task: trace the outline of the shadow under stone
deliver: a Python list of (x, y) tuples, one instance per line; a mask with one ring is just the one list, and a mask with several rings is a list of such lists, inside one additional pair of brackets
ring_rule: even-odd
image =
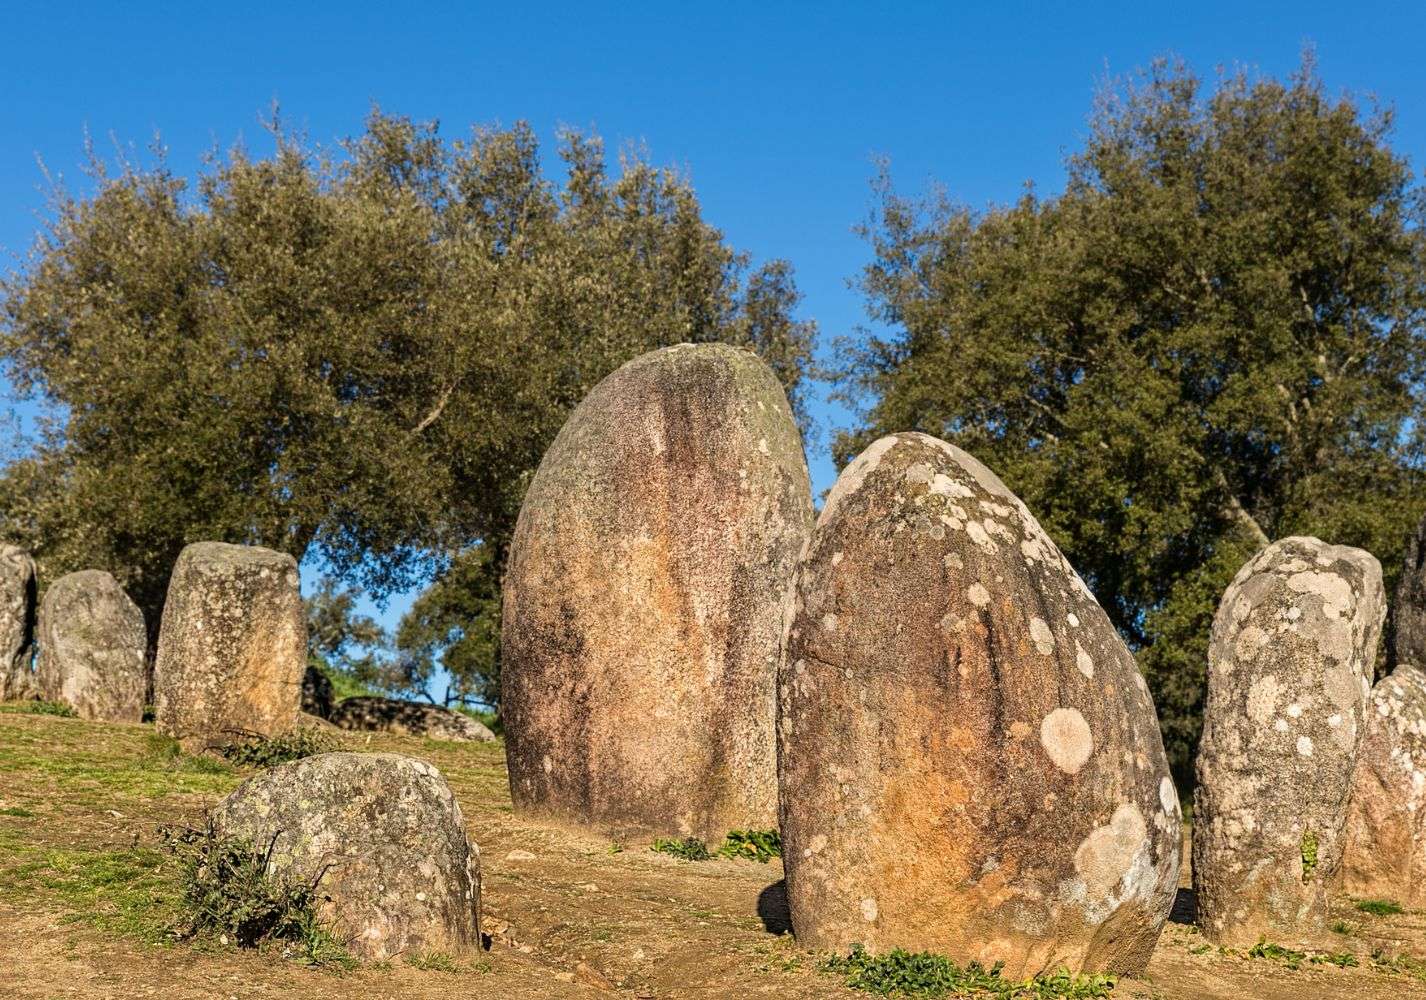
[(764, 888), (759, 895), (757, 905), (757, 912), (766, 932), (778, 935), (791, 932), (792, 928), (786, 890), (786, 880), (781, 880)]
[(1176, 891), (1174, 902), (1169, 917), (1170, 922), (1188, 925), (1197, 924), (1197, 908), (1196, 895), (1193, 889), (1180, 887)]

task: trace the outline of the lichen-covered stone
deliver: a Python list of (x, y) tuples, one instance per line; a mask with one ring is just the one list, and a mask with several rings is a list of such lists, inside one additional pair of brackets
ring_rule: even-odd
[(304, 672), (302, 684), (301, 711), (318, 718), (326, 719), (330, 716), (335, 702), (333, 685), (327, 675), (317, 668), (309, 665)]
[(777, 378), (753, 353), (722, 344), (676, 346), (638, 357), (603, 380), (575, 410), (548, 451), (529, 489), (513, 539), (502, 598), (502, 704), (512, 796), (520, 812), (587, 825), (620, 835), (683, 834), (718, 840), (731, 827), (771, 827), (775, 814), (774, 685), (787, 591), (811, 522), (810, 488), (800, 436)]
[(1193, 875), (1200, 923), (1207, 938), (1225, 946), (1251, 946), (1263, 937), (1287, 945), (1317, 944), (1325, 931), (1326, 897), (1342, 856), (1342, 832), (1375, 653), (1386, 608), (1379, 562), (1366, 551), (1293, 536), (1274, 543), (1255, 555), (1237, 574), (1218, 607), (1211, 634), (1203, 734), (1198, 756), (1193, 845)]
[(1426, 518), (1422, 518), (1408, 540), (1404, 563), (1390, 607), (1387, 631), (1387, 662), (1392, 665), (1410, 663), (1426, 669)]
[(306, 661), (306, 628), (296, 562), (291, 556), (263, 548), (209, 542), (187, 545), (175, 563), (163, 612), (155, 668), (155, 718), (158, 731), (179, 738), (188, 749), (228, 743), (244, 732), (272, 736), (291, 729), (299, 712), (301, 683)]
[(317, 755), (270, 769), (247, 780), (215, 809), (211, 820), (219, 836), (246, 839), (265, 851), (271, 843), (270, 872), (318, 886), (318, 916), (357, 957), (374, 961), (431, 951), (454, 955), (479, 947), (480, 878), (478, 849), (468, 841), (462, 813), (445, 778), (429, 763), (399, 754), (342, 752)]
[(343, 699), (334, 705), (327, 718), (335, 725), (346, 730), (386, 732), (402, 735), (421, 736), (439, 740), (483, 742), (495, 741), (495, 735), (482, 723), (466, 715), (439, 706), (382, 697), (359, 696)]
[(148, 682), (144, 615), (109, 573), (93, 569), (64, 575), (48, 587), (38, 614), (38, 682), (44, 698), (69, 704), (81, 718), (117, 722), (139, 722), (142, 718)]
[(959, 961), (1003, 962), (1014, 977), (1051, 969), (1137, 971), (1144, 967), (1172, 904), (1180, 862), (1180, 810), (1149, 693), (1130, 653), (1095, 599), (1022, 502), (973, 456), (936, 438), (910, 432), (878, 439), (842, 472), (817, 522), (796, 588), (796, 606), (780, 680), (779, 743), (782, 837), (793, 931), (804, 946), (841, 951), (858, 942), (875, 952), (897, 947), (943, 953)]
[(1352, 896), (1393, 900), (1411, 909), (1426, 909), (1426, 672), (1412, 664), (1402, 664), (1373, 688), (1368, 705), (1344, 830), (1340, 888)]
[(30, 666), (35, 608), (36, 579), (35, 564), (27, 552), (13, 545), (0, 545), (0, 700), (30, 698), (38, 693)]

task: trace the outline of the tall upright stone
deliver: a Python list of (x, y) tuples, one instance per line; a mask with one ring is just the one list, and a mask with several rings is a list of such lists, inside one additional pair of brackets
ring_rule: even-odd
[(782, 388), (773, 373), (750, 352), (722, 344), (676, 346), (635, 358), (602, 381), (574, 411), (545, 456), (531, 484), (513, 538), (502, 598), (502, 706), (512, 795), (517, 811), (629, 835), (682, 834), (718, 839), (731, 827), (770, 827), (775, 819), (774, 685), (788, 588), (811, 521), (810, 489), (801, 440)]
[(821, 513), (800, 571), (779, 692), (781, 825), (792, 927), (802, 945), (818, 949), (931, 950), (961, 961), (1002, 962), (1015, 977), (1051, 969), (1137, 971), (1145, 966), (1172, 904), (1180, 863), (1180, 809), (1147, 685), (1101, 607), (1022, 502), (984, 465), (960, 449), (930, 436), (905, 432), (875, 441), (842, 472)]
[(1263, 937), (1287, 945), (1316, 945), (1325, 934), (1326, 892), (1335, 879), (1342, 854), (1342, 835), (1375, 654), (1386, 609), (1379, 562), (1366, 551), (1293, 536), (1266, 547), (1241, 569), (1223, 596), (1211, 632), (1203, 733), (1197, 763), (1198, 786), (1194, 817), (1193, 872), (1200, 924), (1207, 938), (1224, 946), (1251, 946)]
[(1365, 730), (1359, 748), (1344, 833), (1340, 889), (1357, 897), (1393, 900), (1411, 909), (1426, 909), (1426, 670), (1405, 662), (1373, 687), (1366, 714)]
[(1426, 668), (1426, 517), (1423, 517), (1408, 540), (1404, 563), (1391, 604), (1387, 630), (1387, 663), (1393, 665), (1408, 663)]
[(186, 546), (175, 563), (162, 615), (155, 671), (155, 721), (159, 731), (178, 738), (190, 748), (231, 742), (240, 733), (274, 735), (292, 728), (298, 715), (306, 653), (306, 628), (296, 562), (291, 556), (264, 548), (205, 542)]
[(142, 613), (110, 574), (96, 569), (67, 574), (49, 585), (39, 611), (37, 675), (43, 698), (69, 704), (81, 718), (117, 722), (140, 722), (148, 686), (145, 622)]
[(0, 545), (0, 700), (27, 698), (38, 693), (30, 667), (35, 609), (36, 579), (35, 563), (26, 551), (13, 545)]

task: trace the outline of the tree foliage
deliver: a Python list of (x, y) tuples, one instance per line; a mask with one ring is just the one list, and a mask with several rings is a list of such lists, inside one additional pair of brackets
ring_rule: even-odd
[(639, 352), (682, 341), (726, 341), (757, 348), (795, 397), (810, 356), (812, 328), (792, 315), (799, 299), (788, 264), (776, 260), (757, 269), (706, 222), (688, 179), (630, 152), (611, 174), (599, 138), (568, 131), (561, 139), (562, 182), (545, 177), (531, 128), (475, 128), (466, 140), (446, 142), (435, 126), (377, 112), (360, 136), (331, 151), (316, 148), (274, 123), (275, 151), (259, 158), (240, 148), (212, 158), (191, 184), (159, 158), (153, 167), (92, 162), (94, 192), (86, 198), (56, 190), (47, 228), (24, 266), (0, 283), (0, 349), (16, 389), (43, 400), (51, 414), (34, 452), (8, 465), (0, 479), (0, 534), (33, 550), (47, 576), (90, 566), (114, 571), (156, 627), (170, 569), (184, 543), (211, 539), (279, 548), (379, 597), (430, 579), (472, 546), (492, 554), (478, 565), (496, 574), (530, 475), (570, 409), (608, 372)]
[(1209, 624), (1218, 598), (1241, 563), (1268, 539), (1302, 533), (1366, 548), (1392, 573), (1421, 501), (1421, 397), (1426, 279), (1422, 195), (1405, 160), (1389, 148), (1391, 115), (1327, 93), (1309, 60), (1287, 81), (1229, 73), (1209, 92), (1185, 66), (1167, 61), (1105, 88), (1094, 110), (1085, 147), (1068, 159), (1065, 192), (1046, 199), (1030, 188), (1016, 203), (975, 213), (940, 196), (915, 201), (897, 195), (883, 171), (878, 212), (864, 230), (875, 256), (860, 278), (871, 316), (891, 332), (842, 345), (839, 391), (864, 409), (864, 426), (835, 442), (841, 461), (883, 432), (918, 428), (956, 441), (994, 466), (1040, 517), (1135, 649), (1152, 684), (1177, 773), (1187, 781), (1198, 736)]

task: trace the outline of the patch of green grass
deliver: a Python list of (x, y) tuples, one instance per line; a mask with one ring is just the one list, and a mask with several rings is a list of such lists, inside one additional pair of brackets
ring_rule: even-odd
[(17, 901), (47, 894), (59, 900), (71, 912), (70, 921), (83, 922), (107, 932), (127, 935), (154, 944), (164, 944), (166, 932), (175, 912), (172, 904), (174, 885), (173, 873), (165, 868), (162, 854), (148, 847), (124, 850), (46, 850), (8, 839), (0, 845), (0, 897)]
[(1261, 939), (1257, 944), (1243, 953), (1246, 958), (1264, 959), (1276, 962), (1292, 970), (1298, 970), (1304, 962), (1312, 964), (1329, 964), (1340, 968), (1355, 967), (1360, 963), (1354, 954), (1347, 952), (1307, 952), (1295, 950)]
[(7, 816), (28, 818), (36, 815), (35, 813), (22, 807), (10, 807), (0, 808), (0, 816)]
[(758, 831), (754, 830), (733, 830), (726, 835), (725, 842), (718, 850), (718, 854), (724, 857), (755, 860), (760, 863), (768, 863), (773, 857), (782, 857), (780, 835), (777, 830)]
[(337, 744), (329, 737), (314, 730), (297, 728), (273, 737), (255, 733), (242, 733), (232, 742), (217, 749), (219, 754), (229, 761), (239, 766), (266, 768), (298, 760), (335, 749)]
[(432, 971), (446, 973), (456, 973), (460, 971), (456, 962), (447, 954), (437, 951), (428, 951), (407, 955), (404, 962), (409, 966), (424, 971)]
[(1300, 846), (1300, 850), (1302, 862), (1302, 880), (1305, 882), (1309, 880), (1319, 863), (1318, 854), (1318, 840), (1314, 832), (1308, 828), (1302, 835)]
[(1348, 936), (1355, 935), (1357, 929), (1351, 924), (1342, 920), (1336, 920), (1331, 924), (1330, 929), (1335, 933)]
[(77, 713), (67, 704), (60, 702), (36, 700), (23, 701), (0, 704), (0, 713), (19, 714), (44, 715), (67, 718), (77, 718)]
[(709, 860), (711, 855), (704, 841), (693, 837), (683, 838), (659, 838), (653, 841), (651, 850), (687, 861), (700, 861)]
[(1404, 913), (1404, 908), (1394, 901), (1382, 899), (1364, 899), (1356, 901), (1355, 906), (1357, 910), (1378, 917), (1382, 917)]
[(881, 996), (942, 997), (952, 995), (977, 994), (1007, 1000), (1082, 1000), (1109, 997), (1116, 979), (1105, 975), (1085, 976), (1062, 971), (1018, 981), (1002, 978), (1000, 964), (988, 969), (975, 961), (963, 967), (943, 956), (928, 952), (912, 953), (899, 949), (874, 957), (857, 945), (847, 957), (833, 957), (823, 961), (820, 966), (824, 971), (838, 975), (848, 987)]

